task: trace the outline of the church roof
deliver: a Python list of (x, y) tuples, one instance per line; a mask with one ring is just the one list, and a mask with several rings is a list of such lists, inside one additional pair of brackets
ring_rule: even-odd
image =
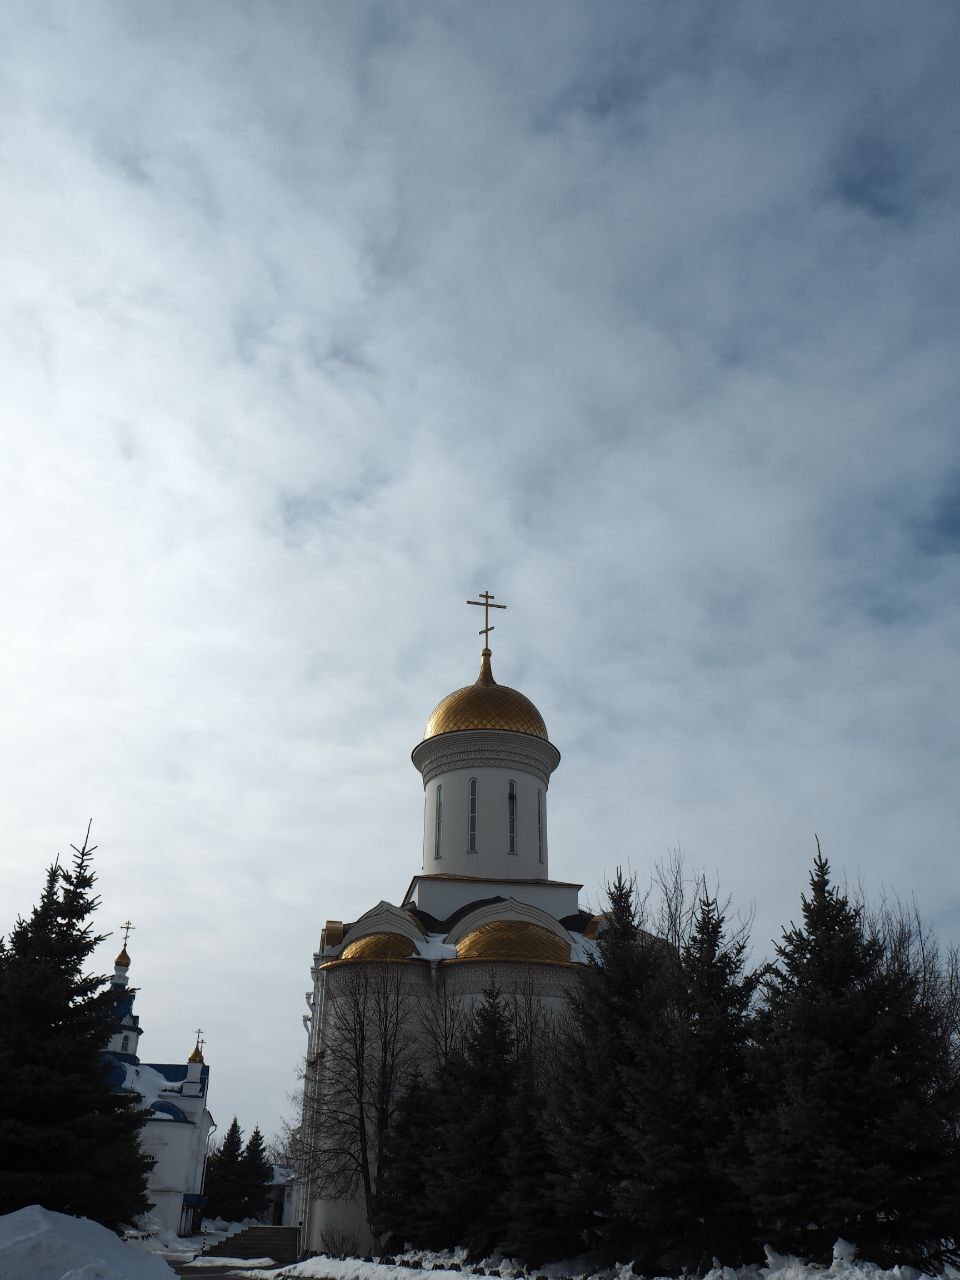
[(490, 648), (483, 648), (480, 673), (475, 683), (456, 690), (448, 695), (436, 706), (428, 720), (424, 733), (424, 741), (445, 733), (469, 730), (503, 730), (526, 734), (546, 740), (548, 736), (544, 720), (535, 705), (519, 691), (499, 684), (493, 679)]
[(394, 960), (409, 959), (417, 953), (414, 943), (408, 938), (394, 932), (379, 932), (365, 935), (355, 941), (348, 942), (339, 956), (339, 960)]
[(478, 925), (456, 943), (457, 961), (495, 960), (566, 964), (570, 962), (570, 947), (563, 939), (544, 927), (522, 920), (509, 919), (491, 921)]

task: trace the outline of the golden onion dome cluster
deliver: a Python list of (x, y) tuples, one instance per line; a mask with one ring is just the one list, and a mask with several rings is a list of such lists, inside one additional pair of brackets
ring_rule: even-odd
[(526, 734), (547, 740), (547, 730), (541, 714), (532, 702), (517, 690), (497, 684), (493, 677), (489, 649), (483, 649), (480, 673), (476, 682), (451, 693), (436, 706), (428, 720), (424, 733), (424, 740), (446, 733), (467, 730), (502, 730)]

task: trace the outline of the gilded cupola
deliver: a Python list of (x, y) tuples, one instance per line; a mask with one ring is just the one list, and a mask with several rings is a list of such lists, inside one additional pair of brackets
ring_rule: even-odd
[(498, 684), (492, 675), (491, 650), (485, 647), (482, 652), (480, 673), (475, 683), (456, 690), (448, 695), (436, 706), (428, 720), (424, 733), (424, 741), (445, 733), (468, 730), (496, 730), (520, 733), (547, 740), (547, 730), (540, 712), (528, 698), (517, 690)]

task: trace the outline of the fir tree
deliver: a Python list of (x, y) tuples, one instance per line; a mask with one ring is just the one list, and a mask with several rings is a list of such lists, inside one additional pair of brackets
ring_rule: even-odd
[(242, 1166), (243, 1150), (243, 1137), (236, 1115), (232, 1120), (221, 1145), (208, 1158), (203, 1189), (207, 1198), (206, 1216), (231, 1221), (242, 1221), (245, 1215), (246, 1206)]
[(482, 1257), (497, 1244), (502, 1231), (504, 1214), (503, 1152), (516, 1071), (511, 1021), (502, 993), (495, 987), (487, 988), (467, 1023), (462, 1056), (453, 1054), (440, 1074), (438, 1093), (441, 1121), (438, 1145), (428, 1158), (427, 1173), (433, 1189), (429, 1235), (441, 1245), (465, 1244), (472, 1257)]
[(750, 1029), (749, 1009), (757, 978), (744, 974), (746, 942), (742, 937), (727, 941), (718, 902), (704, 893), (688, 936), (680, 941), (679, 953), (660, 971), (649, 1016), (656, 1018), (656, 1034), (637, 1036), (635, 1063), (624, 1070), (622, 1141), (630, 1172), (618, 1189), (615, 1204), (637, 1231), (640, 1264), (646, 1269), (670, 1272), (707, 1270), (715, 1258), (733, 1266), (745, 1260), (755, 1248), (753, 1216), (738, 1177), (746, 1159), (743, 1119), (747, 1107), (746, 1050)]
[(377, 1231), (386, 1235), (390, 1249), (408, 1246), (424, 1248), (438, 1247), (438, 1243), (431, 1210), (429, 1157), (439, 1143), (440, 1125), (439, 1093), (436, 1086), (426, 1083), (419, 1071), (415, 1070), (399, 1100), (386, 1145), (380, 1216), (376, 1226)]
[(262, 1136), (259, 1127), (255, 1127), (248, 1140), (241, 1156), (239, 1170), (243, 1200), (243, 1210), (242, 1217), (260, 1218), (266, 1209), (269, 1198), (268, 1192), (273, 1176), (273, 1167), (267, 1157)]
[(803, 907), (803, 925), (786, 930), (765, 988), (762, 1053), (757, 1058), (765, 1104), (752, 1137), (754, 1194), (761, 1212), (764, 1237), (777, 1247), (825, 1261), (838, 1235), (854, 1242), (865, 1256), (883, 1264), (906, 1263), (927, 1269), (957, 1255), (941, 1243), (960, 1223), (960, 1158), (957, 1143), (958, 1098), (949, 1047), (909, 965), (892, 962), (880, 933), (865, 923), (863, 908), (831, 884), (828, 862), (818, 854)]
[(98, 905), (88, 834), (69, 871), (55, 863), (48, 871), (40, 900), (27, 920), (19, 918), (6, 944), (0, 943), (0, 1191), (0, 1215), (35, 1202), (58, 1212), (90, 1218), (116, 1230), (147, 1209), (146, 1178), (153, 1161), (141, 1151), (138, 1138), (145, 1117), (133, 1095), (115, 1093), (108, 1082), (104, 1050), (114, 1027), (114, 995), (104, 978), (85, 973), (91, 952), (104, 938), (93, 933), (90, 919)]
[(540, 1266), (546, 1259), (569, 1254), (577, 1250), (577, 1237), (557, 1215), (555, 1209), (555, 1188), (558, 1171), (553, 1149), (548, 1137), (548, 1116), (546, 1099), (537, 1087), (536, 1074), (532, 1062), (525, 1058), (518, 1063), (517, 1084), (511, 1101), (503, 1162), (506, 1211), (503, 1235), (500, 1242), (505, 1253), (531, 1266)]
[(658, 991), (664, 962), (662, 946), (641, 928), (634, 883), (619, 872), (608, 888), (609, 910), (597, 940), (598, 958), (587, 968), (572, 995), (554, 1091), (552, 1141), (558, 1171), (556, 1183), (556, 1221), (577, 1237), (579, 1247), (611, 1259), (631, 1257), (638, 1247), (636, 1230), (617, 1205), (618, 1190), (630, 1171), (622, 1140), (624, 1074), (637, 1063), (638, 1046), (653, 1041), (654, 993)]

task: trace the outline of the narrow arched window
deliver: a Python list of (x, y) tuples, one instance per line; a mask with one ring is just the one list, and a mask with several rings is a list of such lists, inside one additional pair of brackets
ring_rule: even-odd
[(516, 783), (511, 780), (508, 784), (508, 853), (517, 854), (517, 806)]
[(469, 784), (468, 827), (468, 853), (477, 853), (477, 778), (471, 778)]
[(436, 791), (435, 830), (435, 859), (440, 859), (441, 855), (442, 819), (442, 784), (438, 784)]
[(543, 816), (542, 791), (538, 790), (537, 795), (537, 822), (538, 852), (539, 862), (543, 864)]
[(121, 1052), (127, 1052), (129, 1047), (129, 1035), (125, 1035), (122, 1037)]

